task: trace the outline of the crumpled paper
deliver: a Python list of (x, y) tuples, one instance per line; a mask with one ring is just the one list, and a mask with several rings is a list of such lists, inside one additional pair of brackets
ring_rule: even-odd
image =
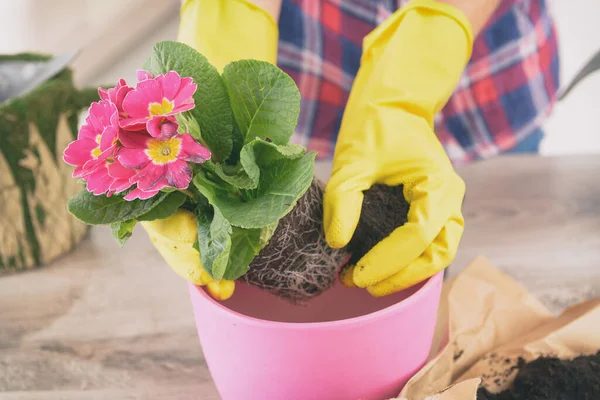
[(429, 362), (407, 383), (397, 399), (402, 400), (476, 400), (478, 388), (480, 384), (495, 393), (510, 387), (517, 372), (516, 366), (519, 358), (529, 361), (542, 356), (554, 356), (565, 359), (573, 358), (579, 355), (596, 353), (600, 348), (600, 305), (600, 299), (593, 299), (570, 308), (555, 318), (533, 295), (511, 278), (497, 270), (482, 257), (473, 261), (459, 276), (445, 283), (440, 306), (437, 330)]

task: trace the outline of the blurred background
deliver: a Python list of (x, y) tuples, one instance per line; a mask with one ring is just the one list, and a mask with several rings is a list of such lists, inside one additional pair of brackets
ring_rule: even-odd
[[(77, 85), (84, 86), (115, 83), (120, 77), (135, 81), (135, 70), (142, 65), (154, 43), (161, 40), (174, 40), (177, 36), (180, 0), (0, 0), (0, 53), (11, 53), (23, 51), (39, 51), (57, 53), (81, 49), (82, 53), (74, 63)], [(571, 93), (568, 98), (557, 106), (545, 129), (547, 135), (542, 146), (542, 154), (548, 155), (590, 153), (600, 153), (600, 139), (596, 129), (600, 108), (597, 100), (600, 89), (600, 73), (593, 75)], [(559, 32), (561, 59), (561, 82), (564, 88), (583, 65), (600, 47), (597, 25), (600, 18), (600, 0), (550, 0), (557, 23)]]

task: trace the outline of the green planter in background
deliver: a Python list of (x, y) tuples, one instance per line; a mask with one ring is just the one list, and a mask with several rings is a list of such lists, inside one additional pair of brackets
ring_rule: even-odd
[[(10, 99), (0, 104), (0, 274), (22, 270), (49, 263), (74, 248), (84, 237), (88, 228), (70, 215), (67, 211), (65, 204), (70, 197), (82, 188), (71, 176), (73, 169), (62, 161), (62, 150), (76, 137), (79, 114), (81, 110), (88, 107), (91, 102), (99, 100), (96, 90), (80, 91), (73, 86), (72, 71), (66, 68), (57, 75), (23, 96)], [(45, 61), (51, 57), (34, 54), (0, 56), (0, 62), (17, 60), (34, 62)]]

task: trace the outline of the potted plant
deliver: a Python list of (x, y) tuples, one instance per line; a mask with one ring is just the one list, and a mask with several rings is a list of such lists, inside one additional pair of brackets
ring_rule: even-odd
[(0, 55), (0, 178), (0, 219), (2, 226), (0, 230), (0, 275), (26, 270), (49, 263), (73, 249), (86, 235), (88, 227), (70, 216), (63, 204), (80, 189), (71, 177), (71, 170), (61, 161), (61, 151), (76, 136), (79, 111), (91, 102), (96, 91), (80, 90), (74, 86), (71, 69), (65, 67), (64, 58), (32, 53), (23, 53), (11, 55)]
[[(100, 225), (110, 224), (115, 237), (122, 245), (131, 234), (137, 222), (142, 222), (165, 259), (179, 273), (190, 281), (191, 297), (203, 350), (222, 398), (382, 398), (396, 395), (408, 378), (424, 364), (433, 335), (442, 278), (440, 273), (423, 284), (384, 299), (376, 299), (363, 292), (334, 285), (340, 268), (351, 257), (359, 257), (406, 220), (407, 205), (399, 188), (376, 187), (366, 193), (363, 215), (354, 238), (347, 249), (331, 249), (326, 245), (322, 230), (322, 185), (314, 176), (314, 154), (290, 142), (298, 117), (301, 96), (292, 79), (272, 64), (247, 59), (229, 64), (221, 75), (200, 53), (182, 43), (164, 42), (156, 44), (134, 87), (121, 80), (116, 87), (100, 91), (101, 101), (92, 104), (87, 122), (76, 140), (64, 151), (65, 161), (75, 167), (74, 176), (85, 180), (86, 187), (69, 201), (68, 210), (85, 223)], [(173, 241), (171, 236), (158, 234), (152, 225), (181, 214), (183, 223), (193, 224), (195, 234)], [(215, 301), (201, 285), (208, 283), (208, 291), (224, 302)], [(235, 281), (241, 282), (229, 300)]]

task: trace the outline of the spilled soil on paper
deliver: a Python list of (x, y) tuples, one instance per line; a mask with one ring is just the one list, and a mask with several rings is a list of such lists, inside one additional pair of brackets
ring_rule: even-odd
[(571, 360), (562, 360), (550, 357), (543, 357), (527, 363), (523, 359), (519, 359), (517, 366), (518, 372), (510, 389), (494, 394), (483, 388), (479, 388), (477, 400), (593, 400), (600, 399), (600, 351), (594, 355), (581, 356)]

